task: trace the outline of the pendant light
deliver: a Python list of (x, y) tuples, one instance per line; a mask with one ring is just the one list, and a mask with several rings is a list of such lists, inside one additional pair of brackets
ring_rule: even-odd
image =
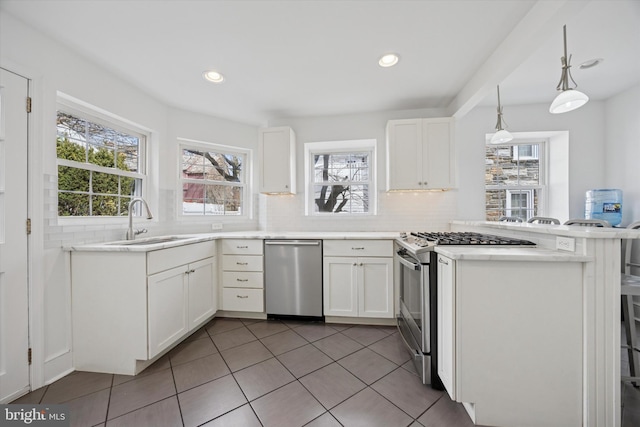
[(512, 134), (506, 130), (503, 129), (502, 109), (500, 101), (500, 97), (499, 84), (497, 87), (498, 103), (497, 110), (497, 114), (496, 133), (492, 137), (490, 141), (491, 144), (498, 144), (507, 142), (512, 140), (513, 138)]
[[(567, 56), (567, 48), (566, 25), (563, 26), (564, 50), (564, 55), (561, 59), (562, 67), (562, 72), (560, 80), (555, 90), (561, 91), (553, 101), (549, 109), (550, 113), (557, 114), (574, 110), (582, 106), (587, 103), (589, 99), (587, 95), (575, 89), (577, 85), (570, 72), (571, 65), (570, 64), (571, 56)], [(574, 88), (569, 86), (569, 78), (573, 84)]]

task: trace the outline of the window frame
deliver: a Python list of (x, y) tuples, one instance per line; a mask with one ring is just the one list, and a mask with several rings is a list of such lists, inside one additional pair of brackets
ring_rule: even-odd
[[(211, 220), (220, 221), (224, 219), (226, 221), (241, 221), (253, 218), (253, 208), (251, 195), (253, 194), (252, 179), (253, 150), (245, 148), (211, 142), (195, 140), (186, 138), (178, 137), (177, 164), (177, 189), (176, 206), (177, 218), (181, 221), (188, 221)], [(183, 184), (187, 182), (201, 184), (211, 183), (217, 185), (242, 187), (242, 213), (238, 215), (227, 215), (185, 214), (183, 207)], [(216, 151), (220, 153), (238, 155), (243, 157), (243, 168), (241, 172), (241, 182), (237, 182), (217, 181), (186, 179), (182, 177), (183, 153), (185, 148), (211, 152)]]
[[(58, 158), (56, 152), (56, 178), (60, 166), (70, 167), (83, 170), (136, 179), (140, 180), (140, 185), (136, 187), (136, 193), (134, 197), (144, 197), (149, 203), (149, 182), (150, 178), (148, 174), (149, 142), (153, 136), (151, 130), (122, 117), (90, 104), (72, 97), (61, 92), (57, 92), (56, 107), (56, 118), (59, 111), (90, 122), (95, 123), (120, 132), (139, 137), (138, 154), (138, 172), (131, 172), (120, 169), (102, 166), (91, 163)], [(56, 184), (56, 199), (55, 203), (56, 217), (59, 223), (71, 223), (75, 225), (92, 224), (113, 224), (126, 223), (128, 215), (112, 216), (91, 215), (87, 216), (58, 216), (58, 202), (59, 188)], [(139, 205), (134, 208), (134, 219), (143, 215)], [(89, 195), (93, 194), (90, 188)]]
[[(486, 195), (488, 190), (505, 190), (506, 197), (503, 215), (509, 216), (511, 201), (509, 195), (516, 192), (528, 192), (527, 202), (531, 201), (531, 211), (527, 210), (527, 215), (530, 211), (532, 216), (526, 215), (525, 221), (534, 215), (541, 216), (547, 216), (549, 192), (548, 183), (549, 181), (548, 172), (549, 164), (548, 151), (549, 138), (544, 138), (518, 137), (514, 134), (514, 139), (508, 142), (499, 144), (490, 144), (490, 135), (485, 139), (486, 146), (492, 147), (499, 146), (511, 146), (510, 152), (512, 159), (519, 154), (517, 147), (523, 145), (537, 145), (537, 147), (532, 147), (533, 156), (527, 156), (517, 158), (524, 161), (531, 160), (538, 160), (538, 185), (489, 185), (485, 183), (485, 206), (484, 210), (486, 219), (487, 214)], [(534, 205), (535, 191), (538, 191), (537, 202), (537, 206)], [(486, 150), (485, 152), (485, 168), (486, 166)]]
[[(304, 144), (305, 161), (305, 215), (317, 218), (359, 218), (377, 215), (377, 139), (361, 139), (359, 140), (325, 141), (326, 142), (310, 142)], [(369, 186), (369, 211), (361, 213), (341, 212), (342, 213), (328, 212), (316, 212), (314, 196), (315, 194), (314, 186), (317, 184), (314, 178), (315, 174), (313, 156), (320, 154), (330, 154), (361, 153), (366, 151), (369, 155), (369, 180), (361, 182)]]

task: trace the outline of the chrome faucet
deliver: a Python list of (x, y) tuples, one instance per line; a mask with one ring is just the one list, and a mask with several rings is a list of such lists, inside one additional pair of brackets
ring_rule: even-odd
[(149, 207), (147, 203), (143, 198), (139, 197), (134, 197), (130, 202), (128, 208), (128, 230), (126, 236), (126, 240), (134, 240), (136, 235), (143, 233), (147, 231), (146, 229), (139, 229), (133, 230), (133, 207), (136, 202), (142, 202), (146, 209), (147, 215), (147, 219), (152, 219), (153, 217), (150, 211)]

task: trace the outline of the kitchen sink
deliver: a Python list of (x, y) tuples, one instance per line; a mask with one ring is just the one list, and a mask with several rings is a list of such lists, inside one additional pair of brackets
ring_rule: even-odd
[(136, 240), (122, 241), (107, 243), (108, 245), (121, 246), (135, 246), (150, 245), (162, 243), (172, 242), (190, 239), (194, 238), (191, 236), (164, 236), (162, 237), (153, 237), (144, 239)]

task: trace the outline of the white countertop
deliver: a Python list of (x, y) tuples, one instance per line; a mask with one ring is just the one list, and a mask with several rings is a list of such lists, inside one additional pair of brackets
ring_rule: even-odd
[(635, 230), (611, 227), (612, 228), (558, 225), (518, 223), (487, 221), (472, 221), (456, 220), (451, 222), (452, 228), (457, 230), (466, 227), (485, 227), (500, 230), (516, 231), (575, 237), (602, 239), (614, 238), (625, 239), (627, 238), (640, 239), (640, 230)]
[[(256, 231), (246, 231), (194, 234), (186, 234), (140, 238), (133, 241), (126, 240), (79, 245), (72, 245), (64, 248), (69, 251), (128, 252), (143, 252), (152, 251), (194, 243), (220, 239), (311, 239), (334, 240), (360, 239), (373, 240), (381, 239), (392, 240), (399, 236), (400, 232), (297, 232), (275, 231)], [(166, 237), (179, 237), (181, 239), (156, 243), (142, 244), (144, 242), (163, 238)]]
[(454, 260), (496, 261), (530, 261), (553, 262), (588, 262), (593, 261), (593, 257), (539, 248), (501, 247), (453, 246), (437, 246), (435, 249), (436, 252)]

